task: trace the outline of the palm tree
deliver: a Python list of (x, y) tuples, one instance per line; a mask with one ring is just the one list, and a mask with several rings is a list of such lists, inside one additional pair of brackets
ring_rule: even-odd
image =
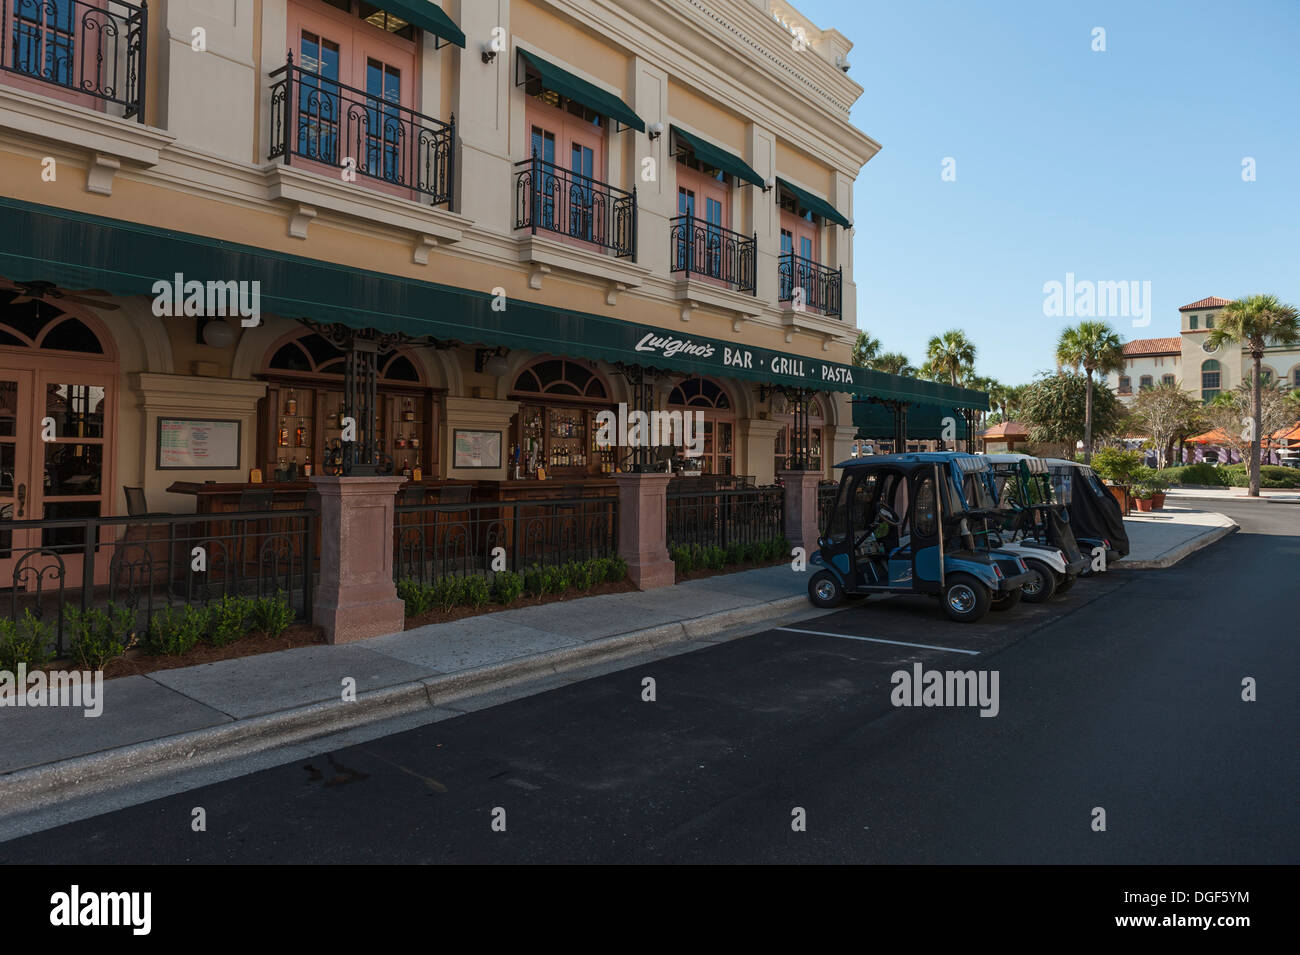
[(1248, 495), (1258, 497), (1260, 492), (1260, 446), (1262, 438), (1258, 425), (1262, 417), (1262, 392), (1261, 363), (1265, 348), (1271, 345), (1290, 345), (1300, 341), (1300, 314), (1294, 306), (1280, 302), (1276, 296), (1261, 294), (1234, 301), (1224, 308), (1215, 327), (1207, 337), (1205, 344), (1212, 350), (1227, 342), (1239, 342), (1250, 354), (1253, 364), (1253, 421)]
[(1023, 384), (1014, 386), (1006, 386), (1001, 397), (1000, 408), (1004, 420), (1012, 420), (1019, 414), (1025, 391), (1028, 386)]
[(911, 365), (909, 360), (904, 354), (897, 352), (887, 352), (876, 355), (867, 365), (874, 370), (896, 375), (914, 377), (918, 370)]
[(860, 330), (852, 349), (851, 358), (851, 364), (860, 367), (870, 367), (872, 361), (878, 356), (881, 346), (879, 340)]
[(950, 330), (939, 336), (932, 337), (927, 346), (928, 370), (937, 381), (946, 377), (953, 386), (957, 385), (960, 377), (972, 370), (976, 356), (976, 348), (961, 330)]
[(1084, 462), (1090, 463), (1093, 442), (1092, 429), (1094, 384), (1093, 379), (1094, 371), (1104, 375), (1111, 371), (1121, 371), (1124, 367), (1123, 342), (1117, 333), (1105, 322), (1085, 321), (1074, 327), (1067, 328), (1062, 332), (1057, 344), (1055, 357), (1058, 364), (1076, 369), (1082, 367), (1086, 374)]

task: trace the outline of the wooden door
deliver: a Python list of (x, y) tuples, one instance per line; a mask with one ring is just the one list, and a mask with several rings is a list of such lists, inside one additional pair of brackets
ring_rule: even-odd
[(34, 416), (32, 412), (33, 372), (0, 367), (0, 589), (16, 586), (25, 589), (15, 575), (21, 565), (31, 563), (25, 558), (31, 549), (40, 547), (40, 531), (8, 529), (6, 522), (34, 519), (36, 512), (31, 507), (30, 494), (33, 481), (31, 472)]

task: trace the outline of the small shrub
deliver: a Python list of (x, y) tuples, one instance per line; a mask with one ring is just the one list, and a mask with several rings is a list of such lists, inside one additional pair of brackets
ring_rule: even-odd
[(478, 609), (486, 605), (490, 599), (490, 590), (488, 582), (483, 576), (467, 576), (460, 579), (459, 596), (459, 604), (473, 608)]
[(26, 609), (21, 620), (0, 619), (0, 670), (15, 672), (19, 664), (25, 664), (30, 668), (40, 667), (52, 658), (54, 627), (32, 614), (31, 609)]
[(1101, 448), (1093, 454), (1091, 465), (1096, 473), (1103, 479), (1122, 484), (1130, 484), (1135, 473), (1143, 464), (1145, 456), (1140, 450), (1123, 450), (1116, 448)]
[(434, 603), (431, 588), (415, 580), (405, 579), (397, 583), (396, 590), (399, 597), (404, 603), (404, 613), (407, 619), (417, 617), (429, 611)]
[(192, 605), (187, 605), (182, 608), (166, 607), (154, 614), (143, 642), (145, 651), (152, 655), (181, 655), (191, 650), (207, 632), (209, 614), (205, 609)]
[(1202, 463), (1165, 468), (1157, 472), (1158, 477), (1172, 485), (1228, 486), (1227, 475), (1219, 473), (1224, 469), (1217, 468), (1210, 464)]
[(253, 615), (254, 601), (248, 597), (233, 595), (226, 595), (211, 604), (208, 609), (208, 637), (213, 646), (219, 647), (228, 645), (246, 636), (250, 629), (249, 622)]
[(508, 605), (521, 596), (525, 592), (524, 577), (520, 574), (510, 571), (500, 571), (495, 574), (492, 585), (492, 598), (501, 605)]
[(626, 579), (628, 572), (628, 567), (625, 559), (619, 556), (608, 557), (609, 566), (608, 574), (606, 579), (611, 582), (618, 582)]
[(110, 602), (106, 611), (98, 608), (91, 608), (83, 612), (79, 607), (69, 606), (65, 611), (65, 632), (69, 634), (71, 654), (81, 666), (93, 670), (101, 670), (107, 662), (122, 655), (134, 642), (135, 619), (132, 611), (126, 607), (117, 607)]
[(254, 602), (250, 616), (251, 627), (269, 637), (278, 638), (294, 619), (294, 611), (282, 594), (272, 598), (259, 598)]

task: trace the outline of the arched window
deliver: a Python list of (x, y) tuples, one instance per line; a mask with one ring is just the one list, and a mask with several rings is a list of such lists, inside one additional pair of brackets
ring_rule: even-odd
[[(272, 356), (267, 365), (268, 370), (294, 372), (316, 375), (344, 375), (345, 353), (318, 333), (309, 332), (283, 344)], [(419, 383), (420, 376), (409, 358), (394, 349), (378, 354), (377, 365), (380, 380), (401, 381)]]
[(710, 379), (696, 377), (683, 380), (671, 390), (668, 399), (669, 410), (681, 410), (700, 413), (697, 419), (702, 418), (703, 448), (701, 467), (704, 473), (730, 475), (734, 473), (734, 415), (730, 398), (725, 389)]
[(520, 394), (608, 401), (608, 393), (604, 383), (597, 374), (578, 361), (555, 358), (547, 358), (536, 361), (525, 368), (517, 375), (512, 391)]
[(1210, 359), (1203, 362), (1201, 368), (1201, 377), (1202, 399), (1204, 403), (1213, 399), (1221, 390), (1222, 380), (1220, 364), (1217, 360)]
[[(793, 429), (794, 423), (794, 411), (791, 400), (779, 395), (773, 399), (773, 418), (784, 425), (775, 437), (775, 471), (787, 470), (795, 462)], [(807, 452), (809, 470), (823, 470), (823, 440), (825, 420), (823, 406), (820, 398), (808, 398), (809, 445)]]
[(58, 308), (46, 300), (30, 298), (21, 290), (10, 290), (0, 294), (8, 298), (0, 312), (0, 346), (16, 347), (106, 356), (105, 349), (97, 334), (80, 319), (60, 312)]
[(1300, 390), (1300, 364), (1297, 364), (1291, 371), (1288, 383), (1289, 388), (1293, 390)]
[(1276, 375), (1273, 369), (1267, 366), (1261, 366), (1260, 373), (1260, 379), (1263, 387), (1272, 387), (1276, 379)]

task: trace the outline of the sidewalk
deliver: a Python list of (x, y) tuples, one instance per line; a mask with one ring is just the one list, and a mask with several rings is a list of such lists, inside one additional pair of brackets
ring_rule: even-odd
[(1259, 499), (1248, 497), (1247, 488), (1241, 487), (1224, 488), (1220, 487), (1178, 487), (1167, 490), (1167, 499), (1243, 500), (1241, 501), (1262, 500), (1271, 502), (1300, 503), (1300, 491), (1295, 490), (1262, 488)]
[[(86, 796), (353, 729), (396, 717), (443, 719), (476, 707), (457, 700), (527, 682), (534, 693), (590, 676), (592, 667), (636, 656), (685, 652), (774, 626), (823, 615), (806, 598), (807, 575), (782, 565), (691, 581), (666, 590), (611, 594), (497, 612), (344, 645), (310, 646), (106, 681), (102, 716), (89, 719), (73, 708), (6, 708), (0, 711), (0, 819)], [(1132, 547), (1131, 557), (1112, 566), (1119, 568), (1165, 567), (1237, 528), (1222, 515), (1179, 507), (1127, 520)], [(344, 680), (355, 680), (356, 702), (342, 701)]]
[(1134, 511), (1124, 520), (1130, 541), (1130, 554), (1121, 561), (1112, 566), (1118, 569), (1161, 569), (1171, 566), (1197, 550), (1209, 545), (1235, 531), (1239, 526), (1223, 514), (1194, 508), (1187, 501), (1176, 505), (1167, 503), (1161, 511), (1145, 512)]
[[(666, 590), (611, 594), (492, 613), (349, 644), (310, 646), (106, 681), (102, 716), (90, 719), (74, 708), (5, 708), (0, 711), (0, 817), (146, 778), (156, 777), (418, 711), (455, 715), (458, 698), (549, 676), (561, 686), (564, 672), (650, 651), (683, 652), (770, 626), (822, 615), (806, 598), (807, 575), (781, 565), (691, 581)], [(342, 701), (343, 680), (355, 679), (356, 702)]]

